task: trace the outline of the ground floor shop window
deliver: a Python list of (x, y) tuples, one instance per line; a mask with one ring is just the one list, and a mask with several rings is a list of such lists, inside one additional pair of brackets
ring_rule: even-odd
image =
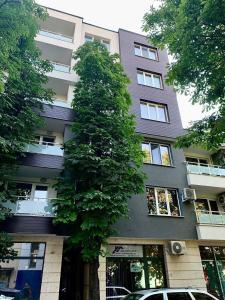
[(164, 255), (163, 246), (159, 245), (150, 245), (146, 246), (136, 245), (109, 245), (109, 254), (106, 261), (106, 274), (107, 286), (116, 286), (123, 287), (131, 291), (148, 288), (159, 288), (166, 287), (166, 282), (164, 260)]
[(200, 251), (202, 262), (204, 274), (207, 290), (212, 294), (219, 298), (224, 299), (225, 299), (225, 247), (217, 246), (212, 247), (206, 246), (200, 246)]
[(17, 256), (14, 260), (10, 260), (0, 264), (0, 295), (11, 296), (16, 299), (31, 300), (40, 300), (40, 294), (44, 259), (45, 249), (45, 243), (33, 243), (28, 242), (24, 243), (14, 243), (14, 248), (17, 252)]

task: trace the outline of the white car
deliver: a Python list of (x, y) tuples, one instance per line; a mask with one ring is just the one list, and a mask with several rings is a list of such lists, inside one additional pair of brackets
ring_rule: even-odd
[(126, 296), (123, 300), (219, 300), (221, 299), (215, 297), (204, 291), (197, 289), (186, 288), (180, 289), (174, 289), (170, 288), (172, 289), (157, 289), (143, 290), (132, 293)]
[(111, 300), (118, 299), (116, 300), (125, 299), (123, 298), (131, 293), (128, 289), (124, 288), (126, 287), (114, 286), (107, 286), (106, 289), (106, 298), (107, 300)]

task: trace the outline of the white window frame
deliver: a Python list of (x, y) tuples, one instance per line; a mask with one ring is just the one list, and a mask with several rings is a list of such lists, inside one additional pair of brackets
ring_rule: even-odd
[[(51, 144), (56, 145), (56, 136), (45, 135), (37, 134), (36, 137), (39, 137), (39, 141), (36, 142), (40, 145), (42, 145), (44, 141), (42, 140), (46, 137), (49, 138), (53, 138), (54, 139), (54, 143)], [(48, 145), (50, 144), (48, 142), (44, 142)]]
[[(168, 110), (166, 105), (161, 104), (152, 102), (148, 102), (148, 101), (141, 100), (140, 103), (140, 107), (141, 109), (141, 104), (146, 105), (147, 105), (148, 117), (149, 118), (146, 118), (142, 116), (141, 117), (141, 118), (150, 120), (166, 123), (170, 122), (169, 121), (168, 114)], [(156, 108), (156, 111), (157, 119), (154, 119), (150, 118), (150, 108), (148, 107), (153, 106), (157, 107)], [(159, 107), (162, 107), (164, 109), (165, 113), (165, 121), (163, 121), (159, 120)]]
[[(47, 187), (47, 197), (42, 199), (48, 199), (49, 195), (49, 184), (38, 183), (34, 183), (21, 181), (11, 181), (12, 183), (19, 184), (30, 184), (31, 186), (30, 201), (35, 201), (34, 194), (35, 196), (35, 191), (37, 186), (43, 186)], [(17, 196), (16, 194), (15, 196)]]
[[(166, 216), (177, 217), (181, 216), (181, 213), (179, 200), (178, 193), (177, 189), (173, 188), (154, 187), (149, 186), (146, 187), (154, 189), (154, 192), (156, 204), (156, 214), (148, 214), (151, 215), (151, 216), (154, 215)], [(170, 206), (169, 204), (168, 193), (168, 189), (176, 191), (177, 203), (179, 212), (178, 216), (175, 216), (171, 214)], [(161, 214), (159, 208), (159, 203), (157, 190), (163, 190), (165, 191), (166, 201), (167, 210), (168, 214)]]
[[(107, 39), (96, 36), (91, 35), (89, 34), (85, 34), (85, 42), (87, 42), (89, 41), (86, 41), (86, 37), (90, 37), (91, 38), (91, 42), (98, 41), (102, 44), (106, 46), (107, 50), (110, 51), (110, 41)], [(108, 46), (105, 45), (107, 44)]]
[[(143, 163), (157, 165), (161, 166), (165, 166), (168, 167), (173, 166), (172, 156), (171, 151), (171, 146), (167, 144), (165, 144), (154, 142), (148, 142), (145, 141), (141, 143), (144, 144), (148, 145), (149, 152), (150, 154), (151, 162), (145, 162)], [(170, 163), (170, 165), (159, 164), (153, 163), (152, 157), (151, 144), (154, 144), (159, 145), (160, 153), (161, 163), (162, 161), (162, 156), (160, 147), (162, 146), (163, 148), (163, 146), (168, 148)]]
[[(137, 70), (137, 82), (138, 80), (138, 74), (143, 74), (144, 82), (143, 84), (138, 82), (138, 84), (144, 85), (150, 87), (156, 88), (159, 89), (163, 89), (163, 87), (162, 76), (159, 74), (152, 73), (139, 70)], [(158, 87), (155, 85), (154, 84), (154, 76), (158, 77), (160, 81), (160, 87)], [(146, 82), (146, 76), (147, 76), (151, 77), (153, 85), (151, 86), (152, 85), (147, 85)]]
[[(157, 49), (152, 47), (146, 46), (145, 46), (138, 44), (135, 43), (134, 45), (134, 49), (135, 47), (139, 47), (141, 54), (142, 55), (139, 55), (135, 53), (135, 55), (140, 57), (140, 56), (151, 60), (158, 61), (159, 61), (158, 57), (158, 53)], [(146, 48), (148, 51), (148, 53), (149, 57), (145, 57), (143, 54), (143, 48)], [(155, 57), (156, 57), (155, 59), (151, 58), (150, 59), (150, 54), (149, 52), (155, 52)], [(135, 52), (135, 49), (134, 50)]]

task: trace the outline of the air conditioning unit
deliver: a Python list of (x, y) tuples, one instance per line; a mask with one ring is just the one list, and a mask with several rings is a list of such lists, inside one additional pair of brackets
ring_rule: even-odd
[(221, 194), (218, 196), (218, 201), (220, 205), (225, 206), (225, 193)]
[(188, 188), (184, 188), (183, 191), (183, 202), (196, 200), (196, 196), (195, 189)]
[(184, 255), (186, 252), (186, 243), (183, 241), (170, 241), (170, 245), (169, 243), (170, 249), (170, 253), (173, 255)]

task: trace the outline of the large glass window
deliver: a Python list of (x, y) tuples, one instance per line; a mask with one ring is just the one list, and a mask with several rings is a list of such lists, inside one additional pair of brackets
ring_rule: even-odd
[(225, 247), (221, 246), (200, 246), (200, 254), (201, 256), (204, 275), (206, 285), (207, 289), (208, 292), (213, 295), (220, 299), (225, 299)]
[(141, 113), (141, 117), (147, 119), (164, 122), (168, 122), (168, 117), (167, 110), (166, 106), (161, 104), (149, 102), (143, 101), (140, 102)]
[(178, 216), (181, 214), (180, 213), (178, 201), (178, 196), (177, 191), (176, 189), (156, 188), (150, 187), (146, 187), (146, 195), (147, 199), (148, 213), (151, 215), (161, 215)]
[[(126, 248), (121, 245), (114, 245), (116, 251), (112, 251), (107, 258), (106, 263), (106, 273), (107, 287), (112, 286), (116, 286), (125, 288), (130, 291), (134, 291), (147, 288), (161, 288), (166, 287), (165, 269), (164, 264), (163, 246), (159, 245), (152, 245), (144, 246), (130, 245)], [(137, 247), (142, 248), (142, 251), (137, 251), (136, 249)], [(130, 256), (136, 256), (134, 257), (128, 257)]]
[(10, 260), (0, 264), (0, 294), (7, 296), (12, 296), (12, 299), (25, 299), (40, 300), (40, 294), (44, 259), (45, 247), (45, 243), (35, 243), (27, 242), (25, 243), (14, 243), (14, 249), (17, 251), (18, 255), (14, 260)]
[(139, 45), (137, 44), (136, 43), (134, 47), (135, 51), (135, 55), (140, 56), (153, 60), (158, 60), (157, 49), (150, 47)]
[(144, 163), (155, 164), (167, 166), (171, 166), (172, 164), (170, 149), (170, 146), (168, 145), (152, 143), (151, 141), (150, 143), (144, 142), (146, 143), (142, 143), (142, 150), (144, 154)]
[(138, 71), (137, 74), (137, 79), (138, 83), (144, 85), (157, 88), (162, 88), (162, 80), (161, 75), (157, 74), (150, 73), (142, 71)]

